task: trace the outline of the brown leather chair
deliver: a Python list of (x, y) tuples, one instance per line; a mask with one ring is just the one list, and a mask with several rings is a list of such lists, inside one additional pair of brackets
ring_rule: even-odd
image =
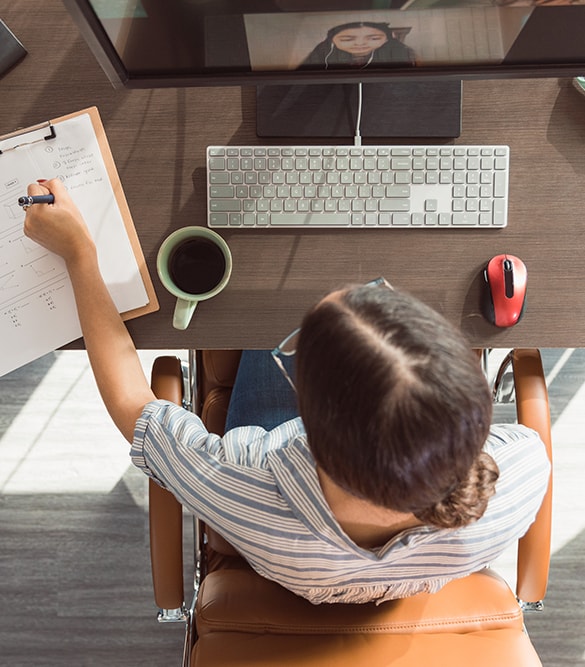
[[(378, 605), (314, 605), (255, 573), (225, 540), (204, 526), (200, 527), (200, 551), (196, 567), (201, 580), (191, 610), (183, 606), (182, 509), (172, 495), (151, 482), (150, 514), (152, 567), (156, 603), (161, 609), (160, 620), (185, 619), (187, 626), (183, 663), (194, 667), (289, 666), (311, 667), (319, 665), (383, 667), (388, 665), (415, 667), (426, 664), (438, 667), (497, 666), (531, 667), (542, 665), (523, 627), (523, 607), (502, 578), (489, 568), (449, 583), (436, 594), (423, 594)], [(210, 431), (222, 434), (228, 402), (240, 354), (236, 351), (205, 351), (197, 356), (198, 411)], [(546, 590), (550, 552), (551, 492), (550, 487), (537, 518), (527, 535), (519, 542), (517, 596), (539, 609)], [(515, 350), (510, 358), (514, 376), (518, 421), (538, 430), (551, 455), (550, 425), (548, 397), (538, 350)], [(157, 396), (180, 403), (183, 397), (180, 361), (170, 357), (158, 358), (153, 369), (152, 385)]]

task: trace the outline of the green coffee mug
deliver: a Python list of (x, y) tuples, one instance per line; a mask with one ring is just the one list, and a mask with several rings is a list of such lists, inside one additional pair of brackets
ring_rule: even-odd
[(177, 298), (173, 319), (173, 327), (182, 330), (186, 329), (199, 302), (213, 297), (223, 290), (230, 278), (232, 267), (232, 258), (230, 250), (224, 239), (217, 233), (205, 227), (192, 226), (179, 229), (169, 235), (162, 243), (157, 256), (157, 272), (164, 287)]

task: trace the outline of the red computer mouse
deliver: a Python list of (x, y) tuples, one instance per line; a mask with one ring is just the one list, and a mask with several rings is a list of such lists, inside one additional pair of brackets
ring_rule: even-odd
[(507, 254), (501, 254), (490, 259), (484, 270), (484, 293), (482, 301), (482, 307), (483, 313), (487, 320), (499, 327), (510, 327), (517, 323), (523, 315), (526, 301), (527, 273), (525, 264), (517, 257)]

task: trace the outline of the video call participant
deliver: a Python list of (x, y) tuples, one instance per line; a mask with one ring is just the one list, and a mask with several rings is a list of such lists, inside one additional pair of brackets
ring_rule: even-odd
[(388, 24), (373, 22), (353, 22), (335, 26), (328, 31), (326, 39), (319, 43), (301, 64), (299, 68), (321, 68), (325, 69), (338, 68), (365, 68), (371, 65), (408, 64), (415, 64), (414, 52), (404, 44), (393, 36), (392, 28)]

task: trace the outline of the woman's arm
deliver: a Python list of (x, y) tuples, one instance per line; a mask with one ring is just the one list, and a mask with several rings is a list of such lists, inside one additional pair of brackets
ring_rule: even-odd
[(84, 340), (94, 375), (102, 398), (115, 424), (128, 441), (132, 442), (135, 424), (145, 404), (155, 399), (144, 373), (133, 342), (113, 302), (99, 270), (96, 248), (79, 211), (70, 198), (62, 182), (58, 179), (31, 184), (28, 188), (28, 194), (33, 195), (52, 193), (55, 198), (55, 204), (36, 204), (27, 209), (24, 226), (26, 236), (63, 257), (66, 263), (73, 287)]

